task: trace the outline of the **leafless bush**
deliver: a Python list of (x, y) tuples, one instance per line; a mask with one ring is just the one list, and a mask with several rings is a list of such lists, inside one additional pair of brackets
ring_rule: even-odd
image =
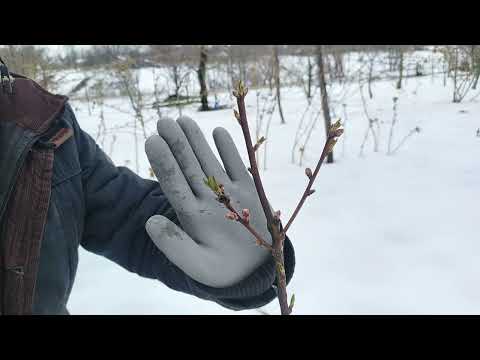
[(397, 107), (398, 102), (398, 98), (394, 96), (393, 101), (393, 116), (390, 129), (389, 138), (388, 142), (387, 155), (392, 155), (397, 152), (412, 135), (420, 133), (421, 129), (417, 126), (409, 131), (400, 141), (397, 146), (393, 148), (393, 144), (394, 130), (396, 124), (398, 120)]
[(397, 103), (398, 99), (399, 98), (395, 97), (393, 99), (393, 118), (391, 123), (389, 136), (388, 145), (387, 154), (391, 154), (392, 150), (392, 143), (394, 131), (394, 128), (396, 124), (397, 120)]
[[(96, 141), (100, 143), (102, 148), (106, 147), (105, 146), (105, 139), (107, 135), (107, 125), (105, 121), (104, 110), (105, 97), (104, 88), (104, 84), (103, 79), (94, 84), (92, 89), (94, 93), (94, 106), (99, 108), (99, 123), (97, 131)], [(89, 110), (90, 112), (90, 107), (88, 104)], [(113, 147), (111, 150), (113, 151)], [(88, 97), (87, 100), (88, 102)]]
[(303, 166), (303, 160), (307, 147), (309, 144), (312, 135), (317, 123), (317, 121), (320, 117), (321, 113), (321, 111), (317, 111), (316, 113), (312, 112), (311, 115), (310, 122), (306, 128), (305, 129), (305, 139), (302, 145), (299, 149), (300, 154), (299, 161), (299, 166)]
[(57, 78), (58, 72), (57, 73), (58, 67), (55, 63), (52, 58), (47, 55), (45, 48), (38, 47), (33, 45), (3, 45), (0, 49), (0, 55), (8, 65), (11, 72), (20, 74), (32, 79), (37, 82), (43, 87), (51, 91), (55, 91), (61, 78)]
[(182, 46), (178, 45), (150, 45), (149, 48), (150, 51), (148, 55), (149, 64), (154, 68), (162, 68), (166, 70), (167, 77), (166, 82), (169, 92), (168, 97), (179, 100), (182, 96), (188, 96), (188, 84), (191, 75), (194, 70), (193, 53)]
[(439, 48), (439, 51), (443, 54), (447, 68), (448, 69), (445, 76), (451, 76), (453, 84), (453, 103), (459, 103), (464, 99), (471, 89), (475, 89), (477, 85), (480, 74), (480, 54), (476, 45), (471, 45), (467, 46), (463, 45), (450, 45)]
[(113, 64), (112, 69), (113, 74), (119, 81), (121, 93), (127, 97), (134, 115), (133, 129), (135, 153), (135, 168), (137, 173), (139, 173), (138, 133), (138, 124), (139, 126), (145, 141), (147, 139), (147, 135), (145, 125), (145, 117), (144, 113), (145, 109), (145, 104), (144, 97), (140, 88), (138, 73), (132, 71), (132, 61), (129, 58), (125, 61), (120, 61)]
[(267, 93), (262, 93), (259, 89), (256, 92), (256, 122), (255, 131), (256, 143), (262, 142), (264, 145), (256, 149), (256, 159), (258, 168), (262, 168), (260, 159), (263, 151), (263, 167), (264, 171), (267, 170), (267, 146), (269, 138), (269, 133), (271, 122), (277, 103), (275, 95), (271, 91)]
[[(302, 114), (298, 123), (297, 129), (295, 134), (294, 143), (292, 147), (291, 154), (291, 163), (294, 164), (297, 151), (300, 153), (299, 164), (301, 166), (306, 148), (309, 142), (311, 134), (314, 128), (316, 122), (320, 115), (320, 111), (319, 111), (313, 107), (314, 102), (310, 100), (307, 105)], [(309, 117), (309, 120), (305, 124), (305, 120)], [(299, 146), (303, 138), (303, 144), (299, 147)]]
[[(369, 114), (367, 106), (363, 92), (363, 84), (360, 84), (360, 98), (361, 96), (363, 110), (368, 123), (368, 126), (363, 139), (362, 143), (360, 147), (360, 151), (359, 156), (363, 156), (365, 146), (371, 133), (373, 140), (373, 151), (378, 153), (379, 147), (379, 140), (378, 135), (380, 124), (378, 118), (372, 118)], [(375, 127), (377, 127), (377, 131), (375, 131)]]

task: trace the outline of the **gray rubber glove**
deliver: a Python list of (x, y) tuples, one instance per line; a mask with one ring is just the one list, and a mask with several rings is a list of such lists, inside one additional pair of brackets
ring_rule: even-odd
[(225, 218), (227, 211), (224, 205), (218, 202), (214, 193), (203, 181), (209, 176), (214, 176), (218, 183), (224, 184), (225, 192), (231, 199), (231, 204), (239, 213), (246, 208), (250, 210), (250, 224), (267, 242), (272, 243), (267, 227), (267, 222), (251, 176), (245, 166), (229, 133), (223, 128), (216, 128), (213, 132), (214, 140), (225, 168), (221, 166), (196, 123), (190, 118), (183, 117), (175, 121), (168, 119), (161, 119), (157, 125), (159, 136), (155, 135), (149, 138), (146, 143), (146, 153), (161, 187), (176, 213), (182, 229), (163, 216), (157, 215), (150, 218), (146, 224), (146, 230), (153, 241), (166, 257), (193, 279), (210, 287), (222, 288), (232, 286), (247, 277), (266, 261), (269, 255), (267, 250), (256, 245), (254, 237), (240, 223)]

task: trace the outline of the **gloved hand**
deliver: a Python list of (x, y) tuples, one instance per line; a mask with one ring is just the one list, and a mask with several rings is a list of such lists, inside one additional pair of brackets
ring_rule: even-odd
[(227, 210), (224, 205), (218, 202), (214, 193), (203, 181), (209, 176), (214, 176), (217, 182), (224, 185), (225, 192), (231, 199), (231, 204), (239, 213), (246, 208), (250, 210), (250, 224), (268, 243), (272, 244), (271, 236), (267, 228), (267, 222), (251, 176), (244, 164), (229, 133), (223, 128), (216, 128), (213, 132), (214, 140), (225, 168), (224, 170), (212, 151), (197, 124), (191, 119), (184, 117), (176, 121), (165, 119), (160, 120), (157, 125), (159, 136), (155, 135), (149, 138), (146, 143), (146, 153), (161, 187), (176, 213), (182, 229), (166, 218), (159, 215), (152, 216), (146, 223), (146, 230), (153, 241), (166, 257), (193, 279), (207, 286), (221, 288), (232, 286), (247, 277), (266, 261), (270, 254), (265, 248), (256, 245), (254, 236), (239, 223), (226, 218)]

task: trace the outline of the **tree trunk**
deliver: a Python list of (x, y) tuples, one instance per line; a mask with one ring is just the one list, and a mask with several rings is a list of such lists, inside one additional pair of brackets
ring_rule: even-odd
[(312, 96), (311, 89), (312, 89), (313, 71), (313, 65), (311, 62), (310, 56), (308, 56), (308, 74), (307, 93), (307, 98), (310, 102), (310, 100)]
[(240, 68), (240, 73), (241, 73), (240, 77), (243, 83), (247, 84), (247, 72), (246, 68), (247, 68), (246, 60), (242, 58), (239, 64)]
[(344, 77), (343, 57), (343, 53), (341, 52), (335, 52), (334, 54), (335, 64), (335, 68), (336, 78), (339, 79), (343, 79)]
[(201, 106), (200, 111), (209, 111), (208, 100), (208, 92), (206, 82), (206, 66), (208, 58), (207, 55), (207, 50), (205, 46), (200, 46), (200, 61), (198, 71), (197, 71), (200, 88)]
[[(331, 121), (327, 90), (326, 85), (324, 66), (324, 62), (322, 45), (317, 45), (317, 60), (319, 76), (319, 82), (321, 93), (321, 98), (323, 117), (324, 115), (326, 137), (328, 135), (329, 129), (331, 125)], [(333, 155), (333, 150), (328, 155), (327, 159), (327, 163), (333, 163), (334, 160)]]
[(177, 102), (179, 99), (179, 93), (180, 89), (179, 80), (179, 70), (177, 65), (173, 65), (173, 69), (172, 67), (174, 80), (175, 88), (175, 95)]
[(368, 88), (369, 98), (372, 99), (373, 99), (373, 94), (371, 84), (372, 84), (373, 76), (373, 72), (374, 62), (375, 58), (374, 57), (375, 55), (370, 54), (369, 64), (368, 81)]
[(477, 86), (480, 76), (480, 69), (478, 70), (477, 70), (475, 75), (474, 82), (472, 88), (474, 90), (476, 90)]
[(454, 65), (455, 63), (454, 71), (453, 80), (454, 86), (453, 101), (454, 103), (461, 102), (458, 100), (457, 93), (457, 84), (458, 66), (458, 50), (456, 47), (454, 50)]
[(274, 64), (274, 74), (275, 80), (276, 94), (278, 105), (279, 112), (281, 120), (281, 124), (286, 124), (284, 117), (282, 108), (281, 103), (281, 89), (280, 76), (280, 64), (279, 60), (278, 47), (274, 46), (273, 56)]
[(399, 77), (396, 88), (399, 89), (403, 88), (402, 87), (402, 85), (404, 66), (404, 55), (403, 50), (400, 49), (400, 54), (399, 73)]

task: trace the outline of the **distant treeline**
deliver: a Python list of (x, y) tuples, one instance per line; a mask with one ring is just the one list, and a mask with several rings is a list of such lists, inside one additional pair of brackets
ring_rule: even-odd
[[(67, 55), (63, 57), (63, 62), (69, 65), (93, 66), (107, 64), (113, 60), (128, 57), (134, 61), (138, 67), (147, 66), (154, 64), (165, 64), (198, 62), (200, 50), (200, 45), (150, 45), (146, 46), (124, 45), (95, 45), (89, 49), (77, 52), (74, 47), (70, 47)], [(242, 61), (254, 60), (259, 57), (272, 55), (273, 45), (208, 45), (208, 56), (210, 60), (215, 62)], [(325, 53), (346, 53), (354, 51), (410, 51), (420, 49), (424, 46), (410, 45), (324, 45)], [(278, 50), (280, 55), (315, 56), (316, 45), (281, 45)]]
[[(200, 45), (93, 45), (89, 48), (80, 48), (73, 45), (66, 45), (64, 54), (48, 58), (44, 48), (31, 45), (0, 45), (0, 56), (10, 63), (13, 69), (23, 73), (28, 73), (30, 64), (48, 63), (50, 67), (93, 67), (107, 65), (115, 61), (128, 58), (133, 62), (132, 66), (139, 67), (158, 65), (167, 65), (183, 63), (194, 63), (198, 61)], [(273, 45), (207, 45), (209, 61), (224, 63), (230, 61), (247, 61), (254, 60), (259, 57), (272, 55)], [(324, 53), (346, 53), (354, 51), (410, 51), (420, 49), (424, 46), (410, 45), (324, 45)], [(314, 56), (316, 45), (283, 45), (278, 47), (279, 55)]]

